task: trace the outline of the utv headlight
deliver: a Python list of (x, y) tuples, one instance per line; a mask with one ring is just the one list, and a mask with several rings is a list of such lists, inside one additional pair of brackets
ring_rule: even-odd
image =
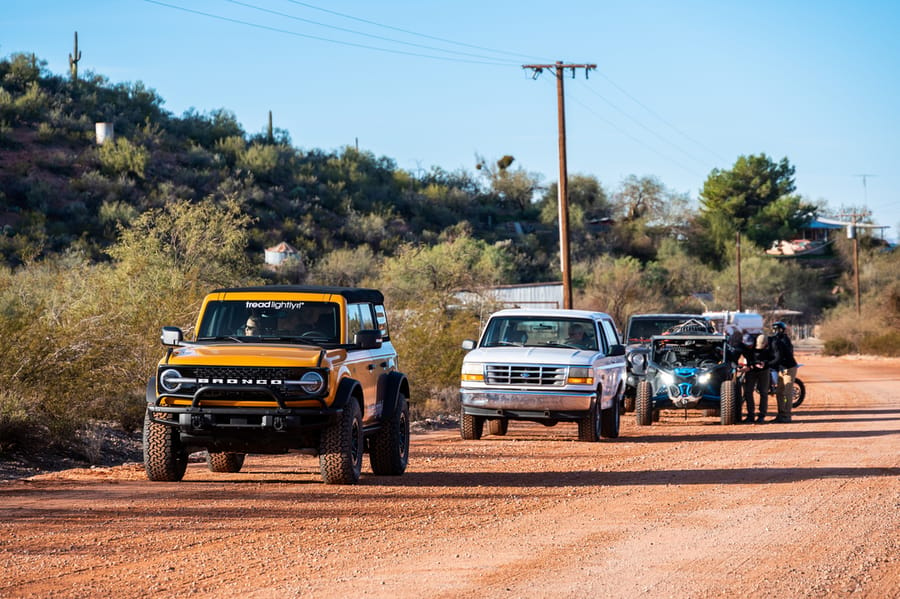
[(484, 368), (482, 363), (474, 362), (464, 362), (462, 366), (461, 379), (465, 382), (484, 382)]
[(661, 381), (664, 385), (669, 386), (674, 384), (675, 380), (674, 376), (670, 373), (666, 372), (660, 372), (659, 376)]
[(634, 368), (640, 369), (645, 365), (647, 360), (645, 354), (640, 353), (636, 353), (631, 355), (629, 360)]
[(712, 377), (712, 373), (708, 372), (706, 372), (698, 376), (698, 383), (703, 384), (707, 384), (710, 380)]
[(593, 385), (594, 381), (592, 370), (590, 367), (570, 367), (567, 384)]

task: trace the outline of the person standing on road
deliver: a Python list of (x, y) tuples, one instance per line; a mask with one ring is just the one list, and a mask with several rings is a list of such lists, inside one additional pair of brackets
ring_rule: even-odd
[[(745, 364), (743, 368), (743, 397), (747, 407), (747, 415), (744, 422), (749, 423), (755, 422), (760, 424), (764, 423), (767, 412), (768, 396), (770, 384), (770, 371), (769, 366), (773, 358), (773, 353), (769, 345), (768, 337), (764, 334), (760, 334), (754, 339), (752, 344), (748, 344), (743, 353)], [(759, 411), (755, 414), (754, 397), (754, 391), (759, 393)]]
[(772, 422), (779, 423), (791, 423), (791, 417), (795, 379), (797, 371), (797, 364), (794, 354), (792, 342), (788, 336), (785, 323), (777, 320), (772, 326), (773, 335), (770, 340), (773, 357), (770, 363), (773, 368), (777, 369), (778, 377), (776, 388), (776, 395), (778, 414)]

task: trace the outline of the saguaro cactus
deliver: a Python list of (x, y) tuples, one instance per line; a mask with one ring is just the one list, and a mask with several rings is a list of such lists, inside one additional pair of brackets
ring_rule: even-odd
[(74, 34), (74, 57), (72, 53), (70, 53), (68, 58), (70, 67), (71, 76), (73, 80), (77, 80), (78, 76), (78, 63), (81, 58), (81, 53), (78, 49), (78, 36), (77, 31)]

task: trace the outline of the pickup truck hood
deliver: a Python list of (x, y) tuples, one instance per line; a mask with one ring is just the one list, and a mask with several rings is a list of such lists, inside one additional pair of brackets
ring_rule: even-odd
[[(289, 367), (321, 367), (326, 351), (316, 346), (273, 344), (225, 344), (184, 346), (174, 349), (168, 357), (163, 359), (161, 364), (173, 365), (256, 366)], [(346, 350), (331, 350), (332, 353)]]
[(590, 364), (598, 352), (591, 350), (582, 350), (554, 347), (491, 347), (474, 349), (466, 355), (465, 362), (507, 363), (544, 364)]

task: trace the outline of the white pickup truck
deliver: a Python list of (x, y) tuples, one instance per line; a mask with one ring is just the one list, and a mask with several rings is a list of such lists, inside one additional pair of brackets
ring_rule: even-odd
[(491, 434), (506, 435), (509, 420), (532, 421), (551, 426), (564, 421), (577, 423), (579, 440), (589, 442), (618, 437), (625, 380), (625, 351), (611, 317), (604, 313), (580, 310), (548, 310), (508, 309), (494, 313), (490, 318), (479, 341), (465, 340), (462, 347), (470, 351), (464, 358), (461, 375), (461, 406), (460, 431), (463, 439), (473, 440), (482, 438), (485, 422)]

